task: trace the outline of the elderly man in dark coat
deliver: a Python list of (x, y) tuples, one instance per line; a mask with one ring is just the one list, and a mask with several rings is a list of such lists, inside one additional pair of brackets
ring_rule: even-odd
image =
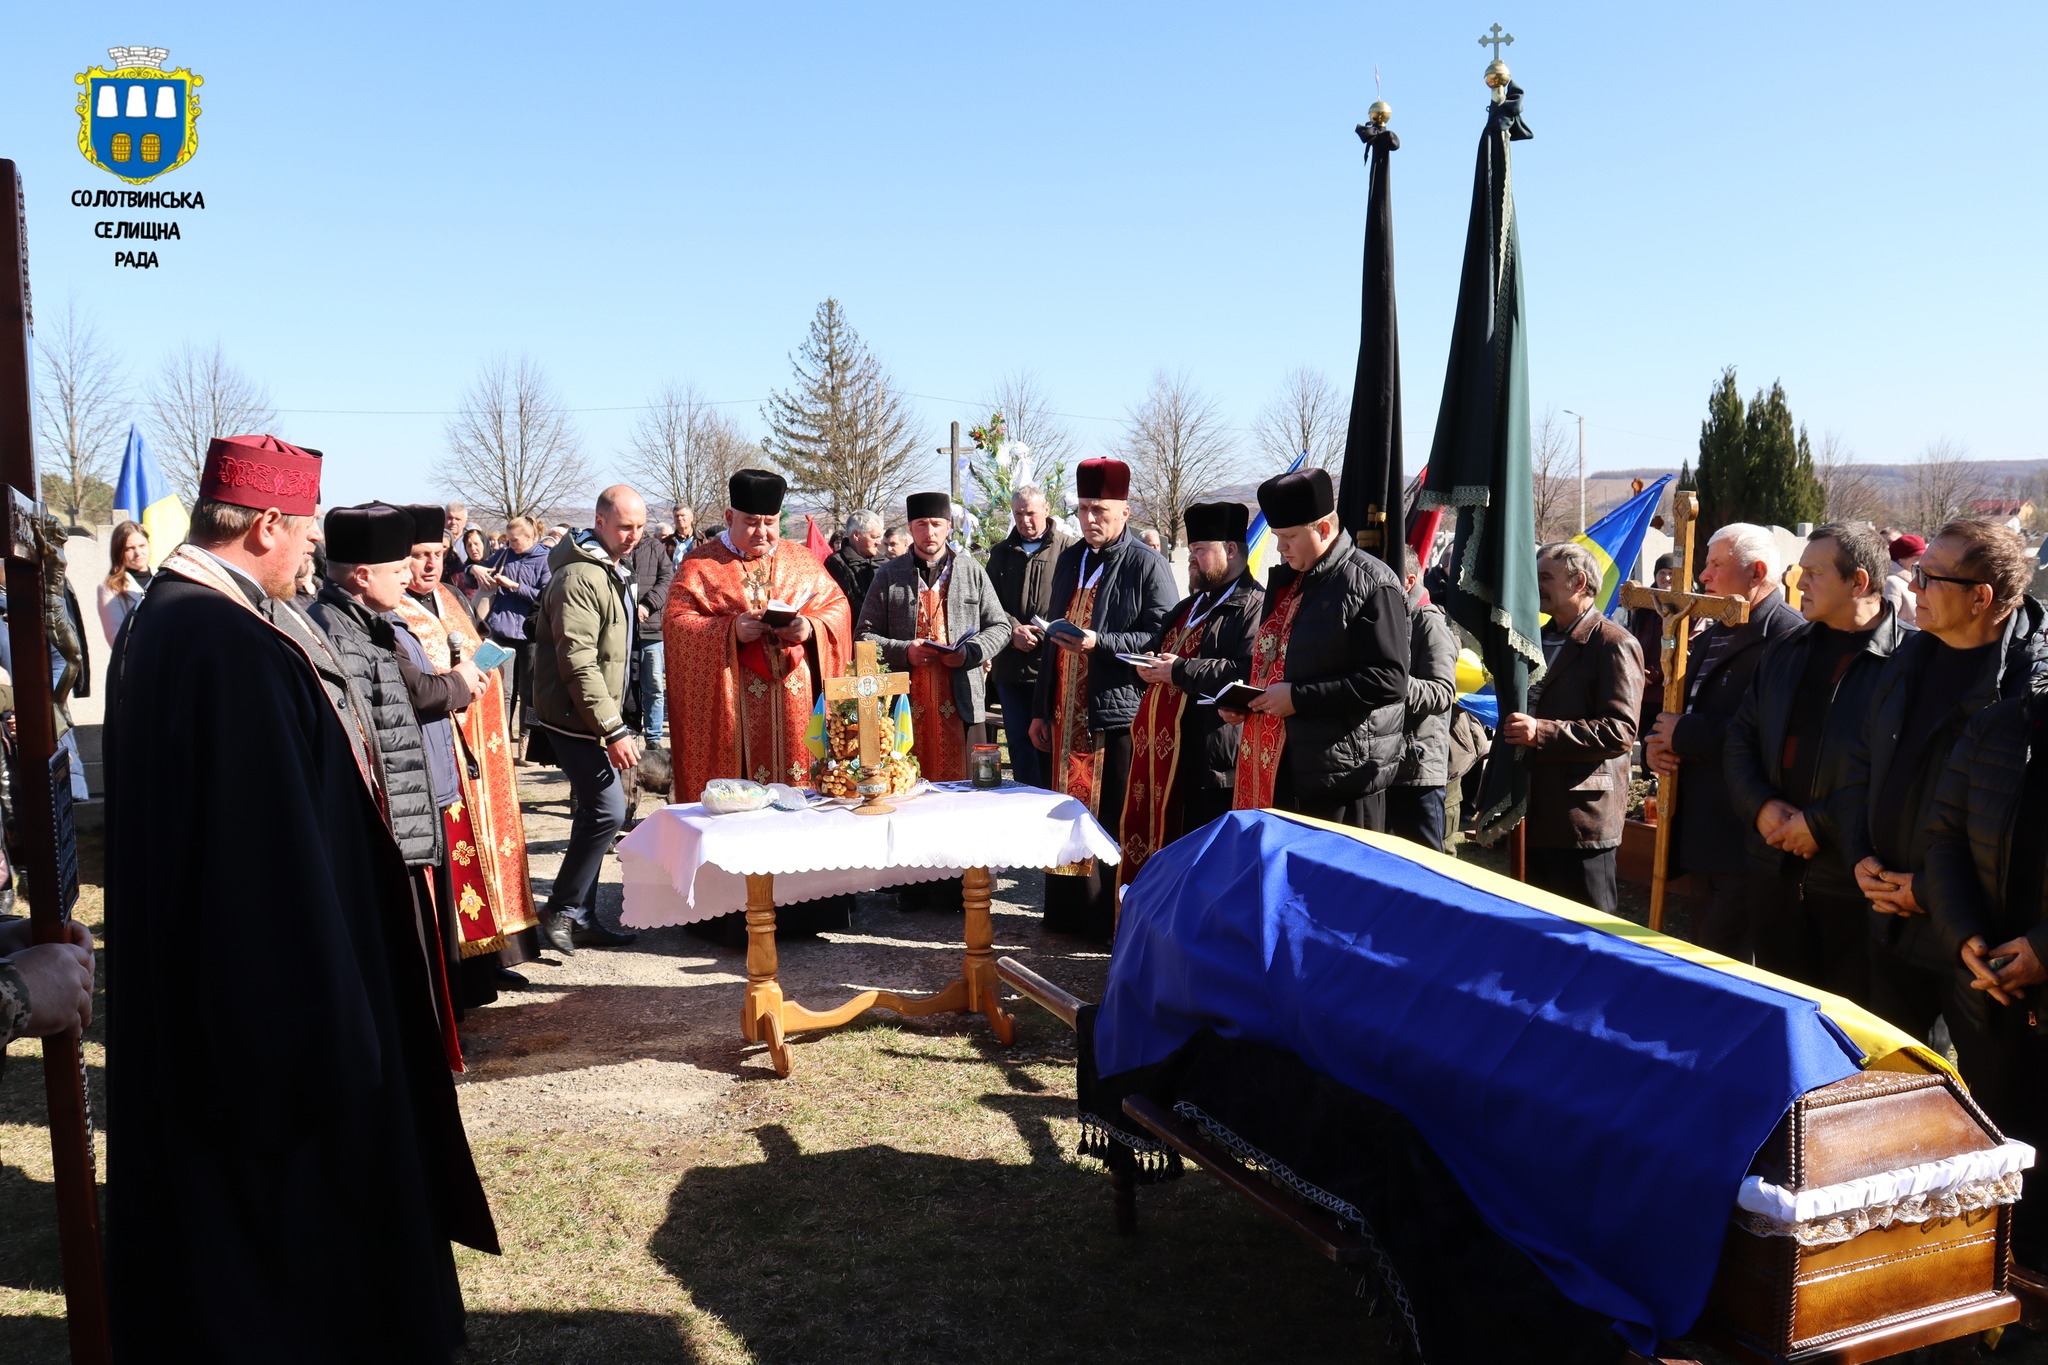
[(1644, 674), (1640, 646), (1628, 631), (1603, 617), (1594, 607), (1602, 573), (1589, 552), (1573, 542), (1544, 545), (1536, 555), (1541, 606), (1551, 619), (1541, 638), (1547, 665), (1531, 695), (1532, 713), (1514, 713), (1502, 719), (1498, 741), (1531, 749), (1526, 826), (1527, 876), (1531, 883), (1609, 912), (1618, 908), (1616, 853), (1621, 841)]
[(1745, 845), (1748, 828), (1730, 795), (1725, 774), (1727, 736), (1769, 642), (1801, 626), (1803, 618), (1788, 605), (1779, 583), (1783, 564), (1771, 530), (1753, 523), (1730, 523), (1711, 536), (1701, 585), (1711, 594), (1742, 597), (1749, 605), (1749, 619), (1738, 627), (1716, 622), (1692, 643), (1684, 699), (1667, 696), (1645, 744), (1647, 762), (1655, 773), (1682, 772), (1685, 779), (1675, 812), (1674, 869), (1689, 874), (1692, 939), (1703, 946), (1746, 963), (1754, 954), (1748, 909), (1749, 879)]
[(1234, 800), (1239, 809), (1269, 806), (1359, 827), (1385, 830), (1386, 794), (1399, 768), (1409, 669), (1409, 616), (1401, 582), (1379, 559), (1359, 549), (1338, 523), (1332, 482), (1325, 470), (1313, 469), (1284, 473), (1259, 485), (1258, 498), (1284, 560), (1269, 576), (1247, 681), (1264, 691), (1245, 711), (1225, 710), (1225, 717), (1244, 723)]
[[(123, 948), (109, 960), (109, 993), (123, 1001), (108, 1029), (109, 1126), (122, 1136), (108, 1153), (107, 1269), (115, 1358), (266, 1362), (448, 1361), (464, 1337), (462, 1302), (449, 1240), (496, 1252), (497, 1237), (457, 1111), (402, 854), (382, 814), (375, 739), (329, 646), (287, 602), (309, 550), (319, 478), (318, 457), (265, 436), (215, 440), (206, 461), (188, 543), (173, 553), (129, 622), (113, 662), (107, 723), (107, 927)], [(193, 1009), (196, 1000), (235, 1001), (234, 1009)]]
[(1059, 558), (1073, 541), (1053, 520), (1046, 494), (1034, 485), (1017, 488), (1011, 498), (1013, 526), (1009, 534), (989, 551), (985, 565), (1012, 626), (1010, 645), (997, 656), (991, 669), (1001, 710), (1012, 774), (1018, 781), (1039, 786), (1048, 786), (1046, 758), (1030, 740), (1033, 700), (1041, 664), (1051, 650), (1033, 619), (1051, 619), (1059, 610), (1052, 604), (1052, 577)]

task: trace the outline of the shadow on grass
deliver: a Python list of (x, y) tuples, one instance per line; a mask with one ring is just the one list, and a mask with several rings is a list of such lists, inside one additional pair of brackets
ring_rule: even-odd
[(1370, 1321), (1349, 1277), (1305, 1257), (1287, 1236), (1208, 1181), (1189, 1180), (1148, 1193), (1147, 1227), (1136, 1240), (1112, 1235), (1107, 1178), (1066, 1162), (1049, 1121), (1071, 1111), (1071, 1100), (992, 1094), (980, 1102), (1011, 1114), (1032, 1153), (1029, 1166), (880, 1147), (805, 1154), (780, 1124), (755, 1129), (765, 1159), (749, 1166), (693, 1168), (678, 1184), (649, 1251), (704, 1311), (717, 1315), (760, 1361), (945, 1358), (1057, 1361), (1110, 1358), (1215, 1363), (1263, 1359), (1391, 1363), (1384, 1322)]
[(454, 1358), (458, 1365), (482, 1365), (486, 1362), (543, 1365), (694, 1365), (702, 1358), (681, 1336), (676, 1316), (667, 1314), (591, 1311), (469, 1312), (466, 1323), (469, 1345)]

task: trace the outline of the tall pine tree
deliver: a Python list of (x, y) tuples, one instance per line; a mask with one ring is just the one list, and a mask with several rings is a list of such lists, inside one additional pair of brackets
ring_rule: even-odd
[(794, 387), (772, 393), (762, 412), (771, 429), (762, 446), (786, 474), (795, 493), (822, 501), (834, 523), (860, 508), (881, 511), (885, 517), (917, 473), (918, 445), (904, 403), (880, 365), (847, 320), (837, 300), (830, 297), (818, 306), (805, 345), (792, 359)]
[(1728, 522), (1745, 520), (1750, 480), (1745, 448), (1745, 408), (1738, 391), (1735, 367), (1728, 366), (1709, 399), (1708, 416), (1701, 426), (1699, 461), (1694, 474), (1699, 501), (1695, 554), (1704, 552), (1704, 536)]
[(1796, 428), (1781, 383), (1775, 381), (1768, 393), (1759, 392), (1750, 404), (1745, 421), (1744, 442), (1749, 485), (1745, 522), (1794, 528), (1802, 522), (1822, 521), (1827, 498), (1814, 471), (1811, 445), (1803, 425)]

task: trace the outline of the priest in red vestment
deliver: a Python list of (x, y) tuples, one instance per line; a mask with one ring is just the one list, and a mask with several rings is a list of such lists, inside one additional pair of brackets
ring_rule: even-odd
[(803, 739), (824, 678), (845, 674), (852, 644), (852, 614), (842, 590), (808, 549), (779, 535), (786, 480), (770, 471), (743, 469), (731, 476), (724, 530), (686, 554), (675, 573), (663, 625), (666, 659), (675, 801), (695, 802), (711, 778), (728, 777), (806, 785), (811, 761)]
[(1190, 595), (1174, 608), (1158, 641), (1149, 652), (1156, 662), (1135, 667), (1146, 686), (1132, 731), (1133, 764), (1121, 816), (1120, 884), (1128, 885), (1151, 855), (1186, 832), (1199, 828), (1231, 810), (1239, 732), (1201, 700), (1248, 676), (1252, 642), (1265, 595), (1246, 564), (1249, 509), (1241, 502), (1190, 504), (1182, 516), (1188, 540)]
[[(1049, 787), (1081, 800), (1116, 839), (1132, 757), (1132, 730), (1143, 687), (1132, 668), (1117, 655), (1146, 651), (1156, 643), (1178, 594), (1167, 560), (1128, 531), (1130, 470), (1121, 460), (1100, 458), (1081, 461), (1076, 471), (1077, 511), (1083, 541), (1062, 551), (1052, 577), (1051, 606), (1060, 613), (1044, 637), (1055, 647), (1039, 671), (1031, 730), (1032, 744), (1051, 753)], [(1045, 928), (1107, 941), (1114, 926), (1115, 873), (1092, 860), (1053, 870), (1046, 880)]]

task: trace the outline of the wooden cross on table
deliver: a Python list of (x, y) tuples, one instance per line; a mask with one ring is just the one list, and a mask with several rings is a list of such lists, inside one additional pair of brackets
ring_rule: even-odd
[[(855, 648), (856, 668), (853, 675), (825, 680), (824, 691), (828, 704), (846, 701), (857, 701), (861, 767), (864, 780), (859, 786), (867, 786), (867, 775), (875, 773), (883, 761), (880, 742), (881, 705), (883, 699), (907, 694), (910, 674), (902, 672), (881, 672), (877, 657), (877, 647), (872, 641), (861, 641)], [(882, 793), (863, 792), (863, 803), (859, 813), (880, 814), (894, 809), (880, 800)]]
[[(1674, 590), (1660, 590), (1630, 583), (1621, 586), (1621, 602), (1630, 609), (1651, 608), (1663, 617), (1662, 670), (1666, 711), (1683, 711), (1688, 647), (1692, 628), (1698, 621), (1710, 619), (1730, 625), (1746, 624), (1750, 605), (1741, 597), (1698, 594), (1688, 591), (1694, 580), (1692, 525), (1698, 510), (1697, 496), (1682, 490), (1673, 495), (1674, 539), (1682, 559)], [(1675, 822), (1678, 773), (1658, 774), (1658, 802), (1650, 916), (1650, 929), (1662, 932), (1671, 840)]]

